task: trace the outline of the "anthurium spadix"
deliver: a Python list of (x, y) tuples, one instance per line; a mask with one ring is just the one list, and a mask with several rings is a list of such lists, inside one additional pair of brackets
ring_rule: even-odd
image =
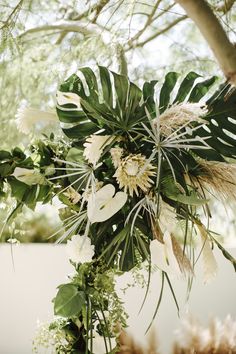
[(115, 188), (112, 184), (108, 184), (103, 187), (96, 192), (91, 194), (88, 200), (87, 214), (89, 219), (91, 223), (99, 222), (103, 222), (111, 217), (115, 214), (123, 207), (127, 200), (127, 194), (124, 192), (117, 192), (115, 195)]
[(57, 91), (57, 101), (60, 106), (63, 105), (67, 104), (71, 104), (75, 105), (79, 110), (81, 108), (80, 103), (80, 97), (76, 94), (72, 92), (67, 92)]

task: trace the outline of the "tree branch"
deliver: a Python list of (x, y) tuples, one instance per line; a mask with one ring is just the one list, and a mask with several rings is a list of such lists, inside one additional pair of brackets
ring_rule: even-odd
[(157, 37), (163, 34), (168, 31), (180, 22), (181, 22), (187, 18), (187, 16), (185, 15), (178, 18), (172, 22), (162, 29), (154, 33), (145, 40), (141, 42), (140, 42), (135, 46), (137, 47), (141, 47), (143, 46)]
[(214, 8), (217, 12), (223, 12), (221, 13), (225, 14), (230, 11), (233, 6), (235, 2), (235, 0), (225, 0), (223, 1), (218, 5)]
[(122, 75), (128, 76), (128, 68), (127, 61), (125, 55), (124, 49), (119, 43), (116, 48), (118, 64), (119, 64), (119, 73)]
[(183, 7), (187, 14), (194, 22), (201, 32), (203, 36), (208, 43), (213, 52), (215, 57), (219, 64), (224, 74), (228, 81), (235, 85), (236, 85), (236, 49), (232, 43), (229, 40), (223, 28), (206, 1), (202, 0), (174, 0), (178, 3)]
[(42, 31), (47, 31), (60, 30), (66, 32), (78, 32), (84, 35), (89, 35), (94, 34), (94, 31), (93, 31), (86, 26), (82, 26), (75, 23), (59, 23), (57, 24), (45, 25), (29, 29), (18, 36), (18, 38), (22, 38), (30, 34), (36, 33)]
[[(90, 14), (94, 12), (96, 13), (91, 21), (91, 23), (96, 23), (97, 20), (100, 14), (103, 9), (107, 4), (110, 0), (101, 0), (95, 5), (94, 5), (81, 14), (79, 14), (76, 16), (70, 17), (70, 16), (65, 20), (78, 21), (84, 19)], [(63, 32), (62, 32), (56, 42), (57, 45), (59, 45), (64, 39), (67, 36), (68, 32), (69, 31), (65, 31)]]
[(14, 7), (12, 11), (9, 15), (6, 21), (1, 21), (3, 24), (1, 28), (0, 26), (1, 31), (2, 30), (6, 27), (10, 26), (11, 25), (14, 18), (16, 17), (20, 10), (23, 4), (24, 0), (20, 0), (16, 6)]
[(128, 42), (128, 44), (131, 48), (133, 42), (137, 40), (143, 34), (147, 28), (154, 20), (154, 16), (157, 9), (162, 0), (157, 0), (157, 1), (153, 8), (151, 12), (148, 16), (146, 21), (142, 29), (137, 32)]

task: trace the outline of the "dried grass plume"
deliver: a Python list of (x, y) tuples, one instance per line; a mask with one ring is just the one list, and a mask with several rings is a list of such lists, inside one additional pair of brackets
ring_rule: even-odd
[(199, 324), (196, 320), (191, 318), (182, 322), (182, 328), (178, 330), (177, 334), (177, 338), (173, 348), (173, 354), (218, 354), (236, 354), (236, 321), (233, 320), (229, 314), (224, 321), (221, 321), (216, 318), (211, 320), (208, 327), (205, 328)]

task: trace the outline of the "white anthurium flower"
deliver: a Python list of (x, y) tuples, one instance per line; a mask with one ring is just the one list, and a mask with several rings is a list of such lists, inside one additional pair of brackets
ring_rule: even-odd
[(91, 262), (94, 255), (94, 245), (91, 244), (91, 240), (90, 238), (86, 236), (75, 235), (70, 238), (72, 239), (67, 241), (66, 250), (70, 260), (76, 263), (84, 263)]
[(105, 135), (92, 135), (87, 138), (85, 144), (84, 142), (84, 147), (85, 147), (83, 155), (87, 161), (95, 166), (100, 158), (105, 147), (111, 143), (114, 139), (114, 137), (113, 136)]
[(170, 233), (174, 232), (176, 228), (177, 222), (176, 218), (176, 214), (174, 208), (170, 206), (170, 205), (166, 203), (160, 198), (160, 202), (159, 205), (160, 209), (159, 224), (162, 231), (163, 232), (165, 233), (167, 231)]
[(76, 106), (78, 108), (76, 109), (81, 109), (80, 99), (79, 95), (76, 94), (72, 92), (67, 92), (57, 91), (56, 98), (57, 98), (57, 102), (60, 106), (63, 105), (68, 104), (72, 104)]
[(150, 245), (151, 261), (153, 265), (157, 267), (161, 270), (165, 272), (169, 275), (178, 277), (181, 276), (181, 271), (178, 263), (173, 251), (172, 245), (171, 236), (167, 231), (164, 235), (163, 239), (163, 243), (155, 239), (151, 241)]
[(208, 283), (213, 280), (217, 273), (218, 268), (216, 260), (213, 253), (206, 228), (201, 224), (197, 224), (201, 239), (201, 249), (202, 257), (201, 257), (203, 265), (203, 269), (204, 283)]
[(43, 175), (33, 169), (31, 169), (16, 167), (13, 174), (11, 175), (13, 176), (18, 180), (28, 185), (40, 184), (44, 184), (45, 183), (45, 179)]
[(115, 188), (112, 184), (108, 184), (103, 187), (95, 193), (91, 194), (88, 200), (87, 214), (89, 219), (91, 223), (98, 222), (102, 222), (108, 219), (118, 212), (125, 204), (127, 200), (127, 194), (124, 192), (117, 192), (115, 195)]
[(58, 118), (56, 112), (54, 111), (42, 111), (34, 108), (28, 107), (20, 107), (17, 112), (16, 115), (16, 121), (17, 129), (21, 132), (25, 134), (30, 134), (32, 130), (32, 128), (34, 128), (37, 123), (40, 123), (44, 125), (44, 126), (47, 125), (58, 122)]

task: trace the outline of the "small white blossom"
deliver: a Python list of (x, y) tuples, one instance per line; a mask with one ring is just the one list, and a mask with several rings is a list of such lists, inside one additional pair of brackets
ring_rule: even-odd
[(91, 262), (94, 255), (94, 245), (91, 244), (91, 241), (89, 237), (77, 235), (73, 235), (71, 239), (67, 241), (66, 250), (68, 255), (71, 260), (72, 261), (76, 263), (82, 263)]

